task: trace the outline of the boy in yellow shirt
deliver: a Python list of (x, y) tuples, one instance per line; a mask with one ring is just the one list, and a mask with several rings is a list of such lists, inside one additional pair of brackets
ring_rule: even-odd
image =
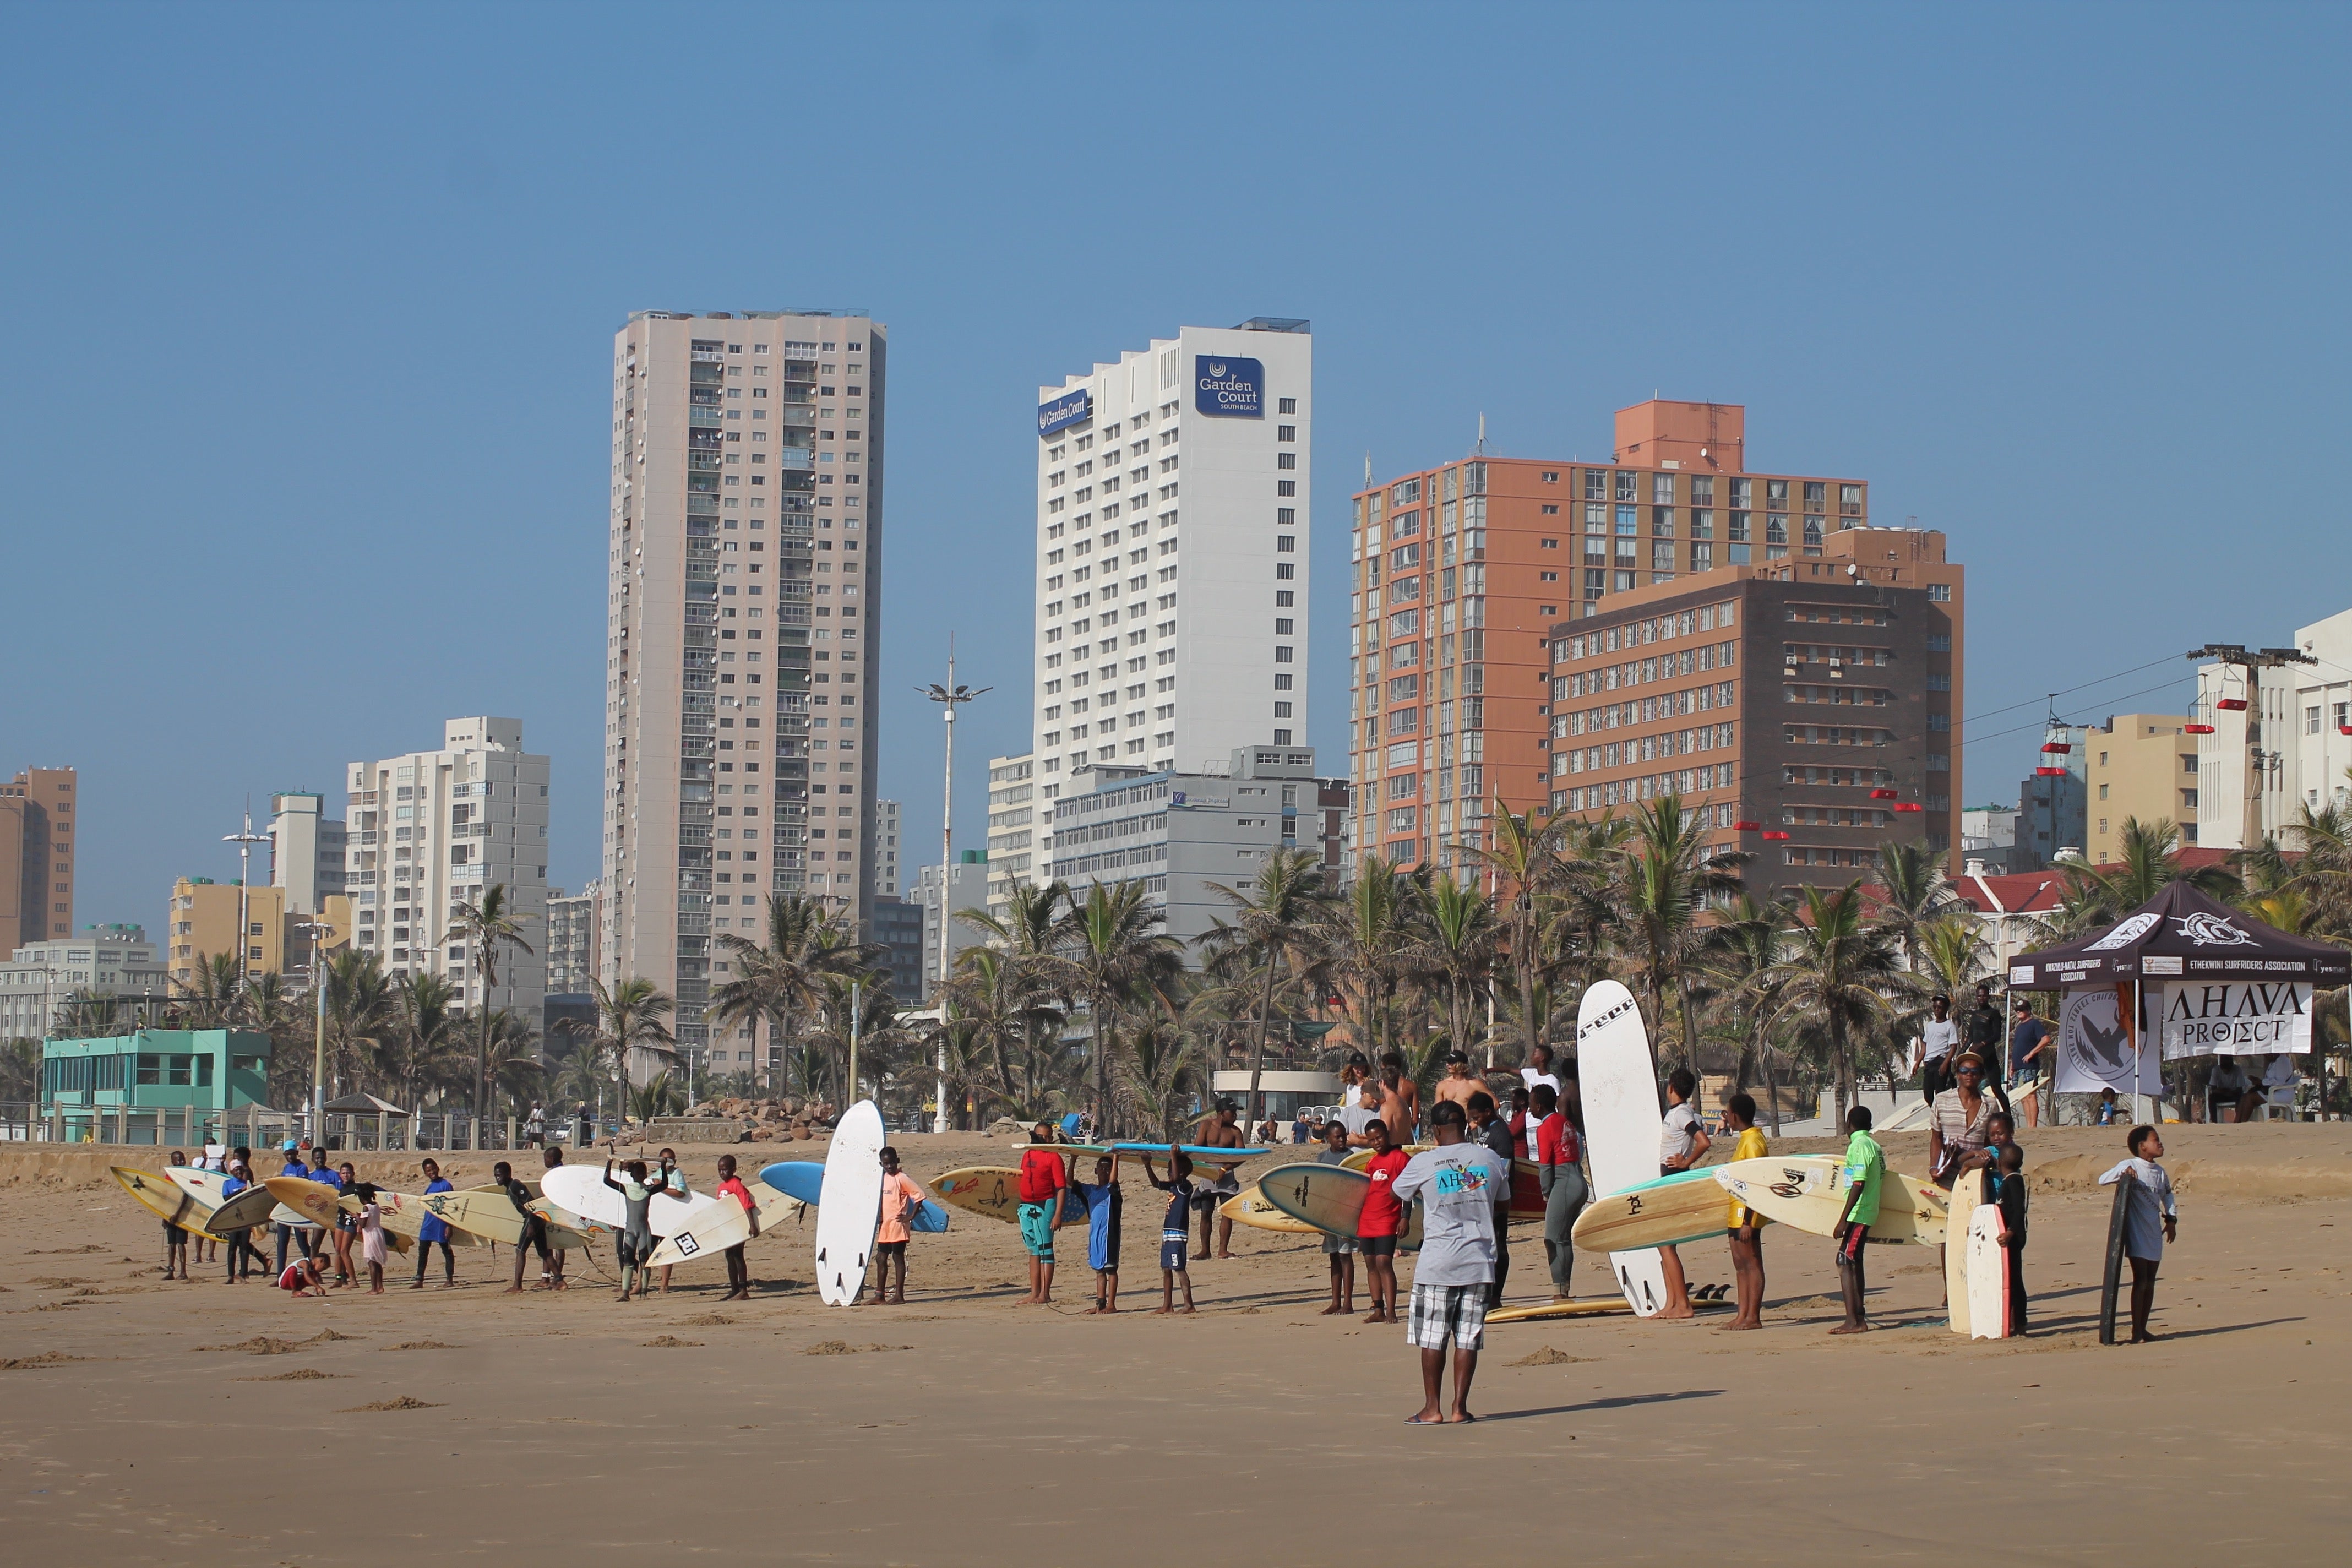
[[(1736, 1278), (1738, 1310), (1734, 1320), (1724, 1327), (1733, 1330), (1760, 1329), (1760, 1310), (1765, 1290), (1765, 1274), (1760, 1247), (1760, 1229), (1769, 1221), (1736, 1200), (1731, 1202), (1727, 1217), (1730, 1252)], [(1741, 1092), (1729, 1098), (1724, 1115), (1725, 1129), (1738, 1136), (1731, 1156), (1733, 1162), (1769, 1156), (1767, 1140), (1755, 1124), (1756, 1108), (1752, 1096)]]

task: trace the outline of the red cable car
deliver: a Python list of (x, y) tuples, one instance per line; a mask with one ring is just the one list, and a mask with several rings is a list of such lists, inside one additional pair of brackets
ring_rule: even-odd
[(1751, 832), (1760, 830), (1760, 822), (1744, 819), (1734, 822), (1732, 826), (1735, 831), (1745, 832)]
[[(2215, 727), (2210, 724), (2189, 723), (2183, 726), (2183, 732), (2200, 735), (2215, 733)], [(2352, 733), (2352, 729), (2347, 729), (2346, 733)]]
[(1768, 840), (1789, 840), (1792, 836), (1786, 831), (1768, 830), (1761, 833), (1761, 837)]
[(1873, 789), (1870, 793), (1870, 799), (1895, 799), (1898, 792), (1891, 788), (1881, 787)]
[(2215, 706), (2219, 710), (2231, 711), (2242, 711), (2248, 710), (2248, 702), (2245, 699), (2223, 697), (2216, 700)]
[(1924, 808), (1920, 803), (1898, 803), (1893, 808), (1895, 812), (1915, 813), (1923, 812)]

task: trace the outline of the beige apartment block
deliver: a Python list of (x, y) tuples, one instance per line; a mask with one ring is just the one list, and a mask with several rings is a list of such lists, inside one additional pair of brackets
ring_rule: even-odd
[(2104, 865), (2119, 858), (2126, 819), (2136, 818), (2144, 824), (2168, 819), (2179, 827), (2182, 845), (2197, 846), (2200, 793), (2198, 737), (2184, 731), (2190, 720), (2179, 715), (2135, 713), (2111, 716), (2104, 727), (2093, 726), (2084, 731), (2088, 795), (2085, 856), (2094, 864)]
[(877, 882), (873, 653), (878, 630), (887, 330), (858, 312), (635, 312), (614, 338), (601, 965), (606, 982), (643, 976), (677, 999), (673, 1027), (691, 1059), (712, 1044), (706, 1012), (713, 985), (731, 978), (718, 936), (757, 934), (770, 892), (819, 897), (863, 931)]
[[(208, 956), (242, 952), (248, 978), (288, 972), (289, 924), (287, 890), (279, 887), (257, 885), (248, 888), (203, 878), (182, 878), (173, 884), (166, 926), (165, 969), (172, 994), (185, 995), (200, 989), (198, 975)], [(245, 925), (243, 939), (238, 936), (241, 915)]]

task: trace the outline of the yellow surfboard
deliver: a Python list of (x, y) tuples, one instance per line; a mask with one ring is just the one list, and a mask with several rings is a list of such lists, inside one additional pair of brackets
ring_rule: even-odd
[[(428, 1194), (420, 1200), (425, 1210), (455, 1227), (490, 1241), (511, 1246), (522, 1245), (526, 1221), (503, 1192), (492, 1190)], [(588, 1250), (588, 1237), (565, 1226), (549, 1226), (550, 1247), (566, 1250)]]
[(1266, 1198), (1260, 1185), (1254, 1183), (1242, 1193), (1226, 1200), (1218, 1209), (1220, 1217), (1255, 1228), (1276, 1232), (1312, 1235), (1321, 1234), (1318, 1227), (1285, 1214)]
[[(1839, 1155), (1790, 1156), (1769, 1156), (1710, 1168), (1717, 1183), (1735, 1198), (1771, 1221), (1815, 1235), (1832, 1236), (1853, 1192)], [(1943, 1191), (1916, 1177), (1887, 1171), (1883, 1179), (1879, 1216), (1870, 1229), (1870, 1241), (1939, 1245), (1945, 1241), (1948, 1201)]]
[[(697, 1215), (687, 1226), (663, 1239), (647, 1261), (646, 1267), (667, 1267), (704, 1258), (721, 1256), (728, 1249), (751, 1239), (751, 1214), (730, 1196), (722, 1195), (720, 1203)], [(769, 1236), (784, 1220), (800, 1218), (806, 1211), (807, 1205), (751, 1177), (744, 1184), (756, 1205), (761, 1236)]]
[(136, 1168), (116, 1166), (109, 1168), (115, 1180), (135, 1199), (163, 1219), (190, 1234), (215, 1241), (223, 1239), (204, 1227), (215, 1206), (205, 1203), (166, 1177)]
[(943, 1204), (1011, 1225), (1018, 1222), (1020, 1173), (1017, 1168), (987, 1166), (959, 1169), (946, 1173), (930, 1184), (932, 1196)]

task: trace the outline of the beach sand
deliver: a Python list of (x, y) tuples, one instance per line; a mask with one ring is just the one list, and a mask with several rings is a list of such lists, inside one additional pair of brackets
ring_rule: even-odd
[[(1491, 1328), (1467, 1427), (1416, 1429), (1417, 1363), (1399, 1328), (1323, 1317), (1325, 1261), (1314, 1240), (1235, 1228), (1235, 1259), (1195, 1264), (1196, 1318), (1155, 1319), (1158, 1194), (1129, 1182), (1122, 1313), (1091, 1319), (1082, 1228), (1069, 1229), (1053, 1310), (1024, 1308), (1024, 1262), (1013, 1228), (959, 1213), (950, 1235), (915, 1238), (908, 1306), (827, 1310), (809, 1287), (813, 1222), (752, 1244), (757, 1300), (722, 1305), (719, 1261), (679, 1269), (672, 1295), (623, 1307), (574, 1257), (572, 1290), (501, 1297), (509, 1255), (459, 1249), (460, 1289), (411, 1291), (395, 1256), (387, 1293), (297, 1301), (263, 1283), (162, 1282), (159, 1225), (102, 1174), (110, 1153), (0, 1148), (0, 1536), (16, 1563), (338, 1564), (751, 1558), (865, 1563), (1180, 1563), (1215, 1553), (1250, 1562), (1848, 1560), (2138, 1564), (2321, 1562), (2345, 1550), (2352, 1127), (2166, 1128), (2184, 1217), (2158, 1289), (2156, 1346), (2096, 1345), (2097, 1277), (2109, 1202), (2089, 1184), (2123, 1152), (2121, 1129), (2029, 1132), (2037, 1190), (2027, 1265), (2036, 1331), (2023, 1341), (1964, 1342), (1943, 1327), (1936, 1256), (1916, 1247), (1872, 1248), (1874, 1335), (1839, 1340), (1828, 1241), (1769, 1230), (1767, 1329), (1754, 1334), (1614, 1317)], [(1013, 1159), (1003, 1140), (908, 1134), (895, 1139), (914, 1175)], [(1515, 1226), (1513, 1297), (1546, 1295), (1539, 1233)], [(1722, 1241), (1683, 1249), (1694, 1282), (1731, 1279)], [(737, 1148), (747, 1163), (823, 1156), (823, 1142)], [(486, 1176), (490, 1155), (445, 1156), (460, 1185)], [(1920, 1138), (1887, 1140), (1896, 1169), (1924, 1166)], [(1604, 1292), (1603, 1260), (1579, 1259), (1579, 1293)], [(688, 1152), (697, 1184), (711, 1182), (715, 1149)], [(406, 1164), (368, 1159), (362, 1174), (384, 1181)], [(157, 1150), (110, 1157), (158, 1169)]]

